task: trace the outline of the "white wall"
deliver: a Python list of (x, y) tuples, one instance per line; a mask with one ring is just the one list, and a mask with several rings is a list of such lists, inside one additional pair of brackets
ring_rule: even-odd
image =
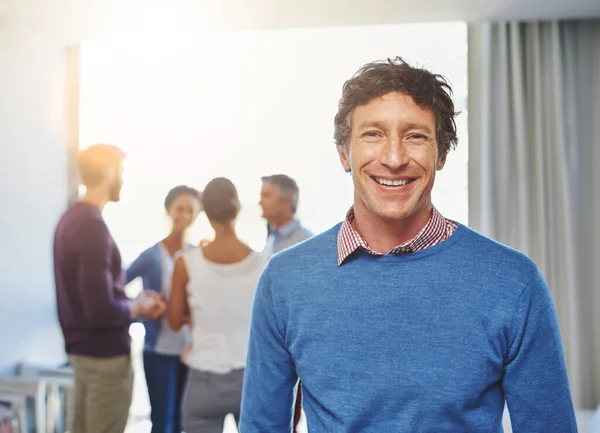
[(54, 225), (67, 202), (66, 112), (65, 49), (63, 45), (29, 29), (21, 28), (5, 20), (0, 20), (0, 205), (0, 349), (0, 373), (6, 372), (18, 361), (46, 364), (55, 364), (64, 361), (63, 342), (56, 319), (51, 250)]

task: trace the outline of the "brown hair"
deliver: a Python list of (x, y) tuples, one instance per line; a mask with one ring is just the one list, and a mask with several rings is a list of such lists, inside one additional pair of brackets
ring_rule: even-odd
[(229, 179), (222, 177), (211, 180), (205, 187), (202, 194), (202, 205), (208, 219), (217, 222), (223, 223), (231, 220), (235, 218), (239, 210), (239, 202), (237, 190), (234, 184)]
[(95, 144), (79, 152), (77, 160), (78, 171), (82, 182), (86, 187), (95, 187), (103, 181), (110, 167), (116, 166), (122, 162), (125, 157), (125, 153), (116, 146), (105, 144)]
[(440, 75), (432, 73), (424, 69), (411, 66), (399, 57), (390, 59), (368, 63), (358, 70), (352, 78), (345, 82), (334, 122), (334, 138), (337, 146), (347, 146), (350, 137), (352, 126), (352, 117), (355, 107), (366, 104), (375, 98), (385, 95), (391, 92), (398, 92), (411, 96), (418, 106), (432, 110), (436, 121), (436, 132), (438, 149), (440, 158), (456, 147), (458, 140), (456, 133), (456, 124), (454, 119), (459, 113), (455, 111), (452, 99), (452, 89), (447, 79)]

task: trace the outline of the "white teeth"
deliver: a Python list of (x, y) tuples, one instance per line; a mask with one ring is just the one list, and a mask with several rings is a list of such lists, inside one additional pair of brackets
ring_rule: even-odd
[(405, 185), (409, 183), (409, 179), (399, 180), (392, 180), (381, 178), (376, 177), (375, 180), (380, 184), (388, 186), (401, 186)]

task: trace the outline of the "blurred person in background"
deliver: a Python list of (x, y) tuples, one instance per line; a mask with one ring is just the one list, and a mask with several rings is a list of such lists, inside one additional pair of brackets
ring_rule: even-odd
[(236, 234), (235, 223), (240, 207), (237, 191), (233, 183), (225, 178), (216, 178), (209, 182), (203, 192), (202, 206), (215, 233), (214, 241), (183, 253), (176, 261), (166, 315), (173, 330), (179, 330), (187, 322), (187, 312), (191, 312), (191, 343), (183, 358), (190, 369), (183, 400), (183, 427), (187, 433), (219, 433), (223, 431), (225, 416), (233, 414), (237, 422), (239, 418), (243, 379), (249, 334), (251, 307), (257, 283), (266, 262), (266, 256), (251, 249)]
[(259, 204), (262, 209), (262, 216), (268, 221), (267, 230), (268, 237), (264, 252), (270, 256), (282, 250), (305, 240), (313, 236), (313, 233), (301, 225), (299, 220), (295, 216), (298, 207), (299, 197), (299, 189), (295, 180), (288, 176), (283, 174), (277, 174), (273, 175), (261, 177), (262, 185)]
[(77, 162), (80, 178), (86, 189), (85, 197), (70, 206), (60, 219), (55, 232), (53, 252), (55, 281), (59, 322), (65, 339), (65, 348), (73, 369), (75, 385), (74, 415), (70, 431), (86, 433), (123, 433), (127, 423), (133, 388), (133, 373), (130, 355), (130, 341), (129, 328), (133, 319), (140, 317), (152, 319), (164, 314), (166, 306), (160, 295), (150, 290), (144, 291), (134, 300), (129, 300), (124, 291), (124, 277), (120, 252), (102, 216), (102, 212), (107, 202), (119, 202), (122, 183), (124, 153), (115, 146), (98, 144), (81, 151)]
[[(187, 328), (176, 332), (171, 329), (165, 316), (151, 320), (142, 320), (146, 331), (144, 344), (143, 361), (151, 409), (152, 433), (178, 433), (182, 432), (181, 421), (181, 403), (188, 369), (179, 358), (187, 342)], [(193, 224), (201, 209), (201, 195), (196, 189), (181, 184), (170, 190), (165, 199), (164, 206), (173, 228), (167, 237), (141, 253), (126, 271), (126, 284), (137, 278), (142, 278), (144, 289), (155, 289), (164, 299), (168, 299), (175, 260), (179, 253), (194, 248), (186, 242), (186, 231)]]

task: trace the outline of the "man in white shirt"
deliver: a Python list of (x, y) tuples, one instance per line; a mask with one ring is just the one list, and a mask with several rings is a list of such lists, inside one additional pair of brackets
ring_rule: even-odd
[(266, 176), (261, 178), (263, 184), (261, 190), (259, 203), (262, 208), (264, 218), (268, 221), (269, 233), (265, 249), (265, 253), (269, 256), (305, 240), (313, 236), (313, 233), (301, 225), (300, 221), (295, 218), (299, 197), (299, 189), (295, 180), (284, 174), (274, 174), (276, 175)]

